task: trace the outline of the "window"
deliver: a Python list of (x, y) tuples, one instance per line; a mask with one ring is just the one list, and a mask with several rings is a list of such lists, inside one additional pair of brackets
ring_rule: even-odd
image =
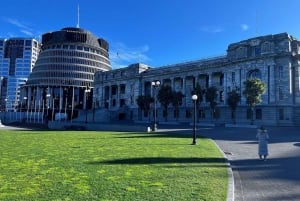
[(220, 110), (221, 109), (217, 108), (215, 110), (214, 108), (213, 115), (214, 120), (215, 119), (219, 119), (220, 117)]
[(247, 109), (246, 116), (247, 119), (251, 119), (252, 114), (251, 113), (251, 109)]
[(167, 110), (163, 110), (163, 116), (164, 118), (167, 117)]
[(121, 84), (120, 87), (120, 94), (125, 94), (126, 85), (125, 84)]
[(190, 110), (186, 110), (186, 118), (191, 118), (192, 114), (192, 111)]
[(112, 95), (116, 95), (117, 93), (117, 87), (116, 86), (112, 86), (112, 90), (111, 88), (112, 92), (111, 91)]
[(221, 74), (220, 77), (219, 82), (220, 86), (223, 86), (224, 80), (224, 74)]
[(126, 106), (125, 105), (125, 99), (120, 99), (120, 107)]
[(31, 40), (26, 40), (25, 42), (25, 46), (31, 46), (32, 43)]
[(283, 66), (279, 66), (278, 73), (278, 78), (280, 81), (283, 77)]
[(262, 118), (262, 109), (256, 109), (255, 113), (256, 111), (256, 119), (257, 119), (261, 120)]
[(232, 83), (235, 83), (235, 72), (232, 72)]
[(231, 111), (231, 119), (235, 119), (236, 114), (235, 113), (234, 111)]
[(144, 113), (144, 117), (148, 117), (148, 111), (145, 111), (144, 109), (143, 115)]
[(283, 108), (279, 108), (279, 120), (284, 120), (284, 109)]
[(174, 118), (177, 118), (175, 119), (179, 118), (179, 109), (175, 109), (174, 112)]
[(266, 42), (262, 44), (262, 53), (266, 52), (270, 52), (271, 50), (271, 44), (268, 42)]
[(256, 69), (249, 71), (247, 77), (251, 79), (256, 78), (261, 79), (261, 73), (259, 69)]
[(134, 95), (130, 95), (130, 102), (132, 106), (134, 103)]
[(236, 57), (238, 58), (242, 58), (246, 57), (246, 48), (244, 47), (239, 47), (237, 50)]
[(279, 87), (278, 90), (279, 99), (281, 102), (284, 98), (284, 96), (283, 92), (282, 87)]
[(201, 119), (205, 119), (205, 110), (203, 109), (201, 109), (197, 112), (200, 112), (198, 114), (198, 118)]
[(254, 48), (254, 56), (260, 56), (261, 54), (261, 48), (257, 46), (257, 47)]

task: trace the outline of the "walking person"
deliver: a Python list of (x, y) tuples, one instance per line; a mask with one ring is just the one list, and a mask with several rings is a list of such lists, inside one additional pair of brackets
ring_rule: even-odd
[(258, 154), (260, 159), (262, 160), (266, 160), (266, 159), (268, 155), (268, 141), (269, 137), (268, 132), (262, 125), (257, 131), (257, 133), (256, 137), (258, 140)]

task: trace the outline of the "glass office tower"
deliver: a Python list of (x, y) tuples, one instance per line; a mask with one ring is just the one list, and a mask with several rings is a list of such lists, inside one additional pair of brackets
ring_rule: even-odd
[(39, 43), (37, 40), (30, 38), (12, 38), (8, 39), (0, 39), (0, 99), (1, 111), (17, 111), (21, 104), (20, 97), (20, 87), (26, 83), (27, 79), (33, 68), (37, 59), (39, 51)]

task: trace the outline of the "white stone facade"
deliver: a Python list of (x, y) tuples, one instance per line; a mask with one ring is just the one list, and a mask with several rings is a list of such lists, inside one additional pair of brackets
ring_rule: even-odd
[(205, 97), (198, 110), (198, 122), (206, 123), (211, 122), (218, 124), (232, 123), (231, 111), (226, 102), (227, 97), (227, 93), (234, 89), (239, 89), (242, 99), (238, 106), (237, 111), (236, 122), (246, 124), (250, 123), (249, 108), (246, 104), (245, 97), (241, 94), (244, 90), (244, 82), (247, 78), (256, 77), (260, 78), (266, 85), (266, 92), (262, 96), (262, 103), (255, 107), (254, 124), (275, 125), (300, 125), (300, 62), (299, 58), (300, 52), (300, 43), (298, 40), (286, 33), (263, 36), (250, 39), (231, 44), (228, 47), (226, 55), (219, 57), (198, 60), (166, 66), (153, 68), (143, 64), (134, 64), (125, 68), (113, 70), (105, 72), (96, 72), (94, 84), (94, 100), (96, 108), (103, 108), (109, 112), (111, 120), (153, 121), (153, 105), (150, 116), (145, 115), (138, 107), (136, 100), (140, 95), (154, 95), (154, 90), (151, 84), (152, 81), (159, 80), (161, 84), (166, 84), (171, 86), (173, 90), (182, 92), (185, 96), (182, 104), (179, 109), (179, 116), (176, 117), (173, 106), (169, 104), (167, 121), (163, 115), (163, 110), (159, 103), (157, 104), (158, 112), (157, 117), (159, 123), (168, 122), (189, 123), (193, 121), (193, 103), (191, 97), (191, 91), (198, 82), (203, 89), (213, 86), (217, 87), (218, 91), (217, 106), (214, 117), (212, 117), (209, 104), (205, 102)]

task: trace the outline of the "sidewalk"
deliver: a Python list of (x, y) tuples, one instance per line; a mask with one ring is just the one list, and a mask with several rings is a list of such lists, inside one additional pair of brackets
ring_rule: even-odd
[(300, 143), (300, 127), (273, 127), (268, 128), (270, 137), (269, 148), (270, 156), (266, 162), (258, 160), (256, 134), (256, 129), (244, 128), (225, 128), (203, 129), (197, 130), (200, 134), (214, 139), (215, 141), (227, 156), (231, 165), (233, 172), (235, 188), (235, 201), (285, 201), (300, 200)]

